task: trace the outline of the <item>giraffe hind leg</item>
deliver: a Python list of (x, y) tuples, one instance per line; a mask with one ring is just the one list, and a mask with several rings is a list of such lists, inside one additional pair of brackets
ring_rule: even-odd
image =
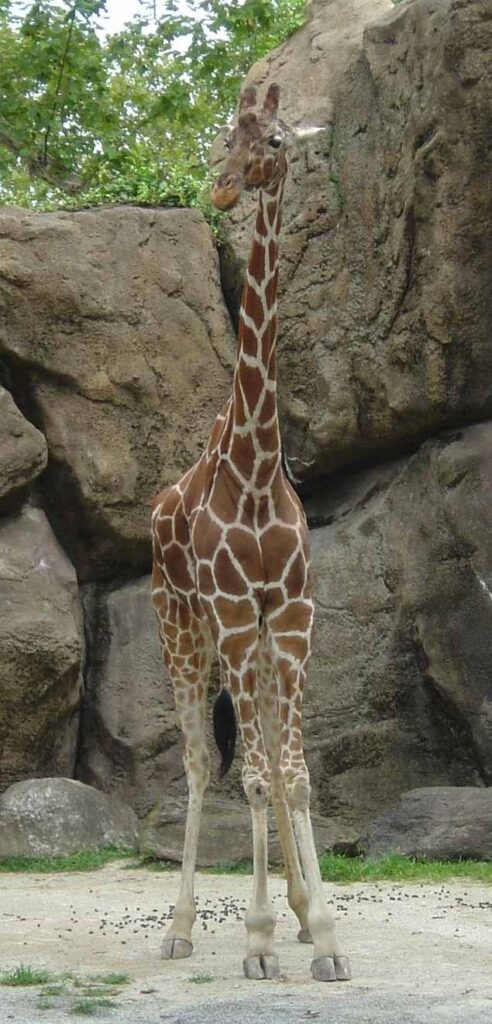
[(278, 696), (278, 679), (266, 640), (261, 643), (259, 655), (259, 687), (261, 722), (263, 735), (272, 773), (272, 801), (287, 878), (287, 893), (289, 905), (297, 917), (300, 927), (297, 938), (300, 942), (307, 943), (312, 942), (308, 924), (308, 890), (303, 876), (291, 818), (279, 766), (280, 752), (280, 738)]
[(303, 752), (301, 720), (302, 696), (304, 687), (309, 646), (309, 601), (305, 599), (307, 629), (302, 630), (302, 618), (298, 614), (300, 628), (294, 632), (271, 628), (272, 650), (279, 677), (280, 772), (291, 815), (301, 863), (308, 892), (308, 907), (307, 922), (314, 946), (311, 972), (314, 980), (325, 981), (349, 980), (351, 976), (349, 961), (342, 951), (337, 932), (335, 916), (332, 909), (326, 903), (316, 851), (309, 808), (310, 788), (309, 775)]

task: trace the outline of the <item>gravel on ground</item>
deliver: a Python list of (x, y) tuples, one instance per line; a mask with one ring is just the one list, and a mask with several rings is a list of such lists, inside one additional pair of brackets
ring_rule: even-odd
[[(352, 961), (353, 981), (326, 985), (312, 980), (309, 969), (312, 947), (296, 942), (297, 922), (288, 908), (285, 883), (278, 875), (271, 878), (270, 892), (277, 912), (276, 950), (280, 958), (281, 978), (275, 981), (250, 982), (241, 975), (246, 936), (243, 921), (252, 886), (251, 876), (198, 874), (196, 884), (198, 916), (194, 932), (195, 949), (192, 958), (168, 963), (160, 958), (159, 949), (178, 890), (179, 872), (154, 872), (117, 862), (96, 872), (41, 875), (18, 873), (0, 875), (0, 972), (23, 965), (47, 970), (57, 977), (68, 971), (83, 979), (112, 972), (129, 974), (130, 983), (119, 986), (112, 1007), (98, 1006), (95, 1017), (119, 1024), (233, 1024), (289, 1024), (311, 1020), (341, 1024), (489, 1024), (492, 1019), (492, 888), (461, 879), (434, 885), (423, 883), (325, 884), (326, 895), (337, 911), (341, 940)], [(40, 1008), (41, 986), (25, 988), (0, 987), (0, 1022), (57, 1024), (72, 1017), (73, 993), (43, 1000), (50, 1005)]]

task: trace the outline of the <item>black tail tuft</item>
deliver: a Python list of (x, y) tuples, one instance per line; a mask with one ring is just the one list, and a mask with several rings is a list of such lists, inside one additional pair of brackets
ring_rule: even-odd
[(233, 703), (230, 694), (226, 689), (222, 689), (215, 701), (213, 708), (213, 725), (215, 741), (221, 756), (221, 763), (219, 771), (219, 778), (223, 777), (231, 767), (234, 757), (237, 732), (236, 720)]

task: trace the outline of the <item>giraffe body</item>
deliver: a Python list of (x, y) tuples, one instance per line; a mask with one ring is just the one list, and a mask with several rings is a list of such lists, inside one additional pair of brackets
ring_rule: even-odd
[(184, 761), (190, 789), (180, 894), (163, 951), (168, 959), (191, 954), (191, 930), (195, 917), (193, 885), (201, 805), (209, 777), (209, 759), (205, 741), (205, 702), (212, 652), (218, 652), (222, 685), (232, 698), (240, 730), (244, 754), (243, 783), (252, 813), (254, 860), (253, 898), (245, 920), (249, 943), (243, 969), (250, 978), (274, 977), (279, 969), (273, 946), (275, 918), (267, 893), (267, 805), (272, 798), (287, 870), (289, 901), (300, 921), (300, 941), (314, 941), (313, 976), (323, 981), (349, 978), (348, 960), (341, 955), (332, 912), (325, 906), (309, 814), (309, 777), (302, 749), (301, 702), (310, 650), (313, 609), (309, 572), (308, 531), (302, 506), (282, 471), (280, 434), (277, 414), (275, 353), (279, 231), (286, 164), (283, 152), (263, 154), (263, 136), (276, 121), (278, 91), (270, 86), (261, 116), (252, 111), (257, 97), (248, 89), (241, 95), (238, 126), (231, 138), (228, 166), (216, 185), (216, 205), (229, 206), (236, 199), (237, 183), (261, 186), (253, 240), (241, 305), (238, 347), (232, 394), (218, 416), (203, 455), (175, 486), (168, 488), (155, 499), (152, 524), (154, 558), (152, 588), (165, 662), (172, 681), (185, 742)]

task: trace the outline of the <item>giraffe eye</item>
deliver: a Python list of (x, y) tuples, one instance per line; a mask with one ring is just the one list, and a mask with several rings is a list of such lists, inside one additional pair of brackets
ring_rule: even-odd
[(268, 139), (268, 144), (272, 147), (277, 149), (281, 147), (282, 141), (282, 137), (278, 136), (273, 136)]

